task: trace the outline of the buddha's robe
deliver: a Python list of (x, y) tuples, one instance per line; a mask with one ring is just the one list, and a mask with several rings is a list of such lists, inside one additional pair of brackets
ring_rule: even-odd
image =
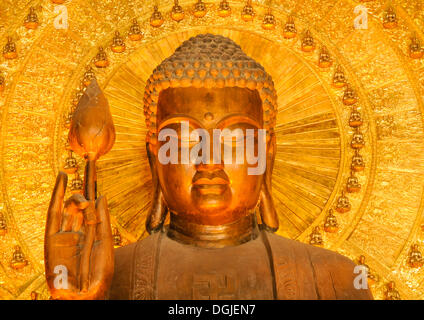
[(262, 230), (257, 238), (240, 245), (221, 248), (202, 248), (180, 243), (167, 237), (165, 232), (159, 232), (133, 244), (116, 249), (114, 278), (108, 295), (109, 299), (280, 299), (373, 299), (369, 289), (354, 289), (354, 279), (359, 275), (354, 273), (355, 264), (347, 258), (335, 252), (294, 241)]

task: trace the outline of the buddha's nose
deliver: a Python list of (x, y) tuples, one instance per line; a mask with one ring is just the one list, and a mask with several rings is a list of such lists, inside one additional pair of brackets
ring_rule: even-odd
[(195, 167), (197, 171), (212, 171), (223, 170), (224, 166), (223, 162), (217, 164), (213, 163), (203, 163), (203, 162), (201, 163), (196, 165)]

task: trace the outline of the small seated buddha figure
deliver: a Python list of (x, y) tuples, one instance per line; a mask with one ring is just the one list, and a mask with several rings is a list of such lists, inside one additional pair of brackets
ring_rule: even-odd
[(158, 10), (158, 6), (154, 6), (154, 10), (150, 19), (150, 24), (152, 27), (159, 28), (164, 23), (164, 19), (161, 12)]
[(414, 244), (411, 246), (411, 250), (409, 254), (408, 261), (408, 265), (412, 268), (418, 268), (422, 266), (424, 261), (421, 253), (419, 249), (418, 244)]
[(361, 187), (361, 185), (360, 185), (357, 177), (355, 176), (353, 170), (347, 180), (347, 182), (346, 189), (348, 193), (356, 193), (360, 191)]
[(353, 157), (352, 156), (351, 170), (355, 172), (359, 172), (364, 170), (365, 167), (365, 163), (362, 156), (360, 154), (358, 149), (355, 149), (355, 153)]
[(74, 177), (71, 182), (71, 192), (74, 194), (82, 194), (83, 190), (83, 182), (78, 173), (78, 171), (76, 171), (74, 175)]
[(174, 1), (174, 5), (172, 8), (171, 13), (171, 17), (174, 21), (178, 22), (182, 21), (185, 15), (183, 8), (179, 5), (179, 1), (177, 0)]
[(0, 211), (0, 236), (4, 236), (7, 232), (7, 227), (6, 220), (4, 216), (3, 212)]
[(302, 40), (301, 47), (302, 51), (307, 52), (311, 52), (315, 50), (315, 43), (311, 33), (309, 30), (307, 30)]
[(315, 226), (310, 236), (309, 244), (316, 246), (323, 246), (323, 242), (322, 235), (321, 235), (319, 226)]
[[(67, 175), (61, 171), (58, 176), (47, 215), (45, 253), (45, 263), (47, 284), (54, 299), (210, 299), (373, 299), (370, 290), (354, 288), (355, 265), (351, 260), (335, 252), (279, 236), (275, 232), (280, 225), (272, 197), (272, 171), (276, 149), (276, 136), (274, 131), (278, 106), (277, 94), (271, 77), (260, 64), (245, 54), (239, 45), (230, 39), (219, 35), (200, 34), (182, 43), (173, 54), (156, 67), (145, 83), (144, 110), (149, 123), (146, 139), (146, 150), (152, 176), (151, 208), (145, 219), (146, 229), (150, 235), (143, 239), (115, 249), (106, 198), (102, 196), (95, 200), (87, 200), (85, 195), (73, 195), (65, 201)], [(197, 143), (183, 146), (191, 132), (211, 132), (216, 129), (232, 131), (246, 139), (251, 129), (263, 138), (251, 140), (253, 151), (265, 147), (258, 155), (266, 164), (262, 171), (247, 161), (235, 162), (235, 149), (230, 153), (234, 160), (230, 163), (216, 158), (204, 149), (197, 149), (197, 156), (191, 161), (179, 160), (174, 163), (166, 160), (169, 143), (173, 140), (182, 152), (190, 151), (195, 156)], [(87, 89), (76, 112), (78, 116), (84, 103), (95, 106), (107, 106), (107, 99), (94, 80)], [(61, 225), (62, 217), (71, 213), (74, 218), (84, 216), (84, 227), (96, 226), (96, 246), (89, 247), (83, 232), (69, 221)], [(69, 276), (69, 289), (56, 289), (54, 267), (59, 264), (67, 266)], [(211, 139), (206, 144), (210, 151), (217, 141)], [(244, 148), (243, 158), (248, 157), (248, 148)], [(182, 64), (187, 72), (180, 74)], [(228, 72), (227, 65), (232, 65), (232, 72)], [(81, 253), (81, 247), (90, 249)], [(171, 139), (163, 138), (169, 133)], [(320, 243), (316, 235), (315, 244)]]
[(38, 27), (39, 23), (37, 15), (34, 7), (31, 7), (30, 10), (29, 14), (26, 17), (24, 22), (24, 26), (28, 29), (35, 29)]
[(346, 196), (344, 190), (342, 190), (342, 192), (341, 196), (338, 197), (336, 204), (335, 210), (340, 213), (345, 213), (349, 211), (350, 211), (351, 207), (349, 200)]
[(231, 12), (231, 8), (227, 0), (222, 0), (219, 5), (218, 11), (218, 15), (221, 17), (226, 17), (230, 16)]
[(297, 31), (295, 26), (294, 19), (292, 16), (289, 16), (287, 21), (284, 27), (283, 34), (284, 38), (289, 39), (295, 38), (297, 34)]
[(64, 124), (65, 128), (68, 128), (69, 129), (71, 125), (72, 121), (73, 113), (72, 109), (65, 117)]
[(137, 19), (133, 19), (133, 21), (129, 31), (128, 36), (132, 41), (138, 41), (142, 39), (144, 35), (137, 21)]
[(0, 71), (0, 93), (2, 93), (4, 91), (5, 87), (5, 79), (2, 73)]
[(68, 174), (73, 174), (78, 170), (78, 166), (77, 161), (73, 155), (73, 153), (72, 151), (68, 151), (68, 156), (65, 161), (64, 171)]
[(331, 66), (333, 63), (333, 61), (326, 47), (324, 46), (323, 46), (319, 55), (318, 63), (319, 67), (323, 68), (327, 68)]
[(359, 127), (356, 127), (355, 133), (352, 136), (351, 147), (354, 149), (359, 149), (363, 148), (365, 144), (363, 134), (360, 132)]
[(38, 300), (39, 293), (35, 291), (31, 291), (30, 297), (31, 295), (31, 300), (34, 301)]
[(330, 209), (328, 214), (325, 220), (324, 225), (324, 231), (330, 233), (336, 233), (339, 229), (339, 228), (336, 216), (335, 217), (333, 209)]
[(113, 238), (113, 242), (114, 248), (117, 248), (122, 247), (122, 238), (120, 233), (118, 229), (116, 227), (114, 228), (113, 229), (112, 234)]
[[(83, 78), (82, 83), (86, 88), (90, 84), (92, 80), (96, 78), (94, 71), (91, 66), (87, 66)], [(79, 102), (79, 97), (78, 100)]]
[(361, 255), (358, 260), (358, 265), (362, 266), (365, 268), (368, 280), (368, 284), (369, 286), (373, 286), (378, 280), (376, 275), (372, 272), (370, 268), (365, 262), (365, 260), (366, 260), (364, 255)]
[(385, 298), (383, 299), (388, 300), (401, 300), (400, 294), (399, 293), (395, 286), (395, 282), (393, 281), (391, 281), (386, 285)]
[(385, 13), (384, 15), (383, 24), (384, 28), (388, 29), (392, 29), (396, 27), (397, 25), (397, 17), (395, 12), (393, 8), (391, 7), (389, 7)]
[(115, 36), (114, 34), (113, 42), (111, 46), (111, 50), (116, 53), (121, 53), (125, 51), (126, 47), (124, 41), (121, 36), (119, 31), (115, 31)]
[(347, 83), (346, 78), (341, 66), (339, 65), (338, 65), (333, 76), (333, 86), (336, 88), (343, 88)]
[(268, 9), (268, 11), (265, 15), (263, 19), (262, 26), (263, 29), (266, 30), (271, 30), (275, 29), (275, 27), (276, 23), (275, 18), (271, 11), (271, 9)]
[(94, 65), (98, 68), (104, 68), (108, 66), (109, 66), (109, 61), (107, 57), (107, 55), (102, 46), (101, 47), (100, 45), (99, 50), (95, 58), (94, 59)]
[(246, 22), (252, 21), (255, 15), (255, 13), (252, 5), (251, 0), (248, 0), (246, 5), (243, 7), (241, 15), (242, 20)]
[(358, 127), (362, 125), (363, 123), (361, 115), (357, 109), (357, 107), (355, 106), (353, 106), (349, 119), (349, 126), (352, 127)]
[(415, 59), (419, 59), (423, 57), (424, 55), (424, 48), (421, 47), (421, 44), (417, 36), (415, 35), (414, 35), (411, 40), (411, 43), (409, 47), (409, 54), (411, 58)]
[(343, 103), (346, 105), (351, 105), (355, 104), (358, 100), (356, 93), (350, 85), (348, 84), (345, 90), (343, 97)]
[(203, 0), (198, 0), (194, 7), (193, 15), (197, 18), (201, 18), (205, 16), (207, 12), (206, 7), (206, 5), (201, 1)]
[(12, 259), (11, 262), (11, 267), (16, 270), (18, 270), (24, 268), (28, 263), (28, 262), (25, 258), (20, 246), (15, 246)]
[(9, 59), (8, 60), (17, 58), (17, 52), (16, 45), (13, 41), (11, 37), (7, 37), (7, 42), (3, 49), (3, 55), (5, 59)]

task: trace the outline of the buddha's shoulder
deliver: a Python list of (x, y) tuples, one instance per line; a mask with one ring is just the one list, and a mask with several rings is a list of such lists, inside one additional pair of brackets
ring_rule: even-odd
[(299, 241), (288, 239), (278, 235), (266, 232), (266, 237), (271, 250), (276, 274), (277, 278), (281, 278), (284, 283), (284, 277), (296, 277), (299, 285), (300, 282), (309, 283), (315, 283), (314, 291), (318, 294), (318, 299), (373, 299), (369, 290), (360, 289), (356, 289), (354, 285), (355, 279), (359, 274), (354, 272), (356, 264), (350, 259), (336, 252), (306, 244)]
[(289, 257), (296, 258), (301, 260), (306, 259), (315, 265), (325, 265), (328, 267), (335, 267), (340, 270), (345, 270), (351, 272), (356, 265), (352, 260), (336, 252), (327, 249), (306, 244), (296, 240), (289, 239), (273, 233), (267, 232), (266, 234), (269, 242), (272, 248), (273, 253), (278, 256), (282, 255)]

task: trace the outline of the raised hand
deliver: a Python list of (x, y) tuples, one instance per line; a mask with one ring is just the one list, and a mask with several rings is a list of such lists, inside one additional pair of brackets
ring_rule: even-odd
[[(45, 234), (45, 268), (47, 283), (53, 299), (104, 299), (111, 282), (113, 274), (114, 262), (112, 234), (106, 198), (101, 196), (97, 201), (87, 199), (83, 195), (75, 194), (64, 202), (67, 180), (67, 175), (63, 172), (59, 172), (53, 192), (48, 212)], [(87, 188), (93, 189), (91, 185)]]

